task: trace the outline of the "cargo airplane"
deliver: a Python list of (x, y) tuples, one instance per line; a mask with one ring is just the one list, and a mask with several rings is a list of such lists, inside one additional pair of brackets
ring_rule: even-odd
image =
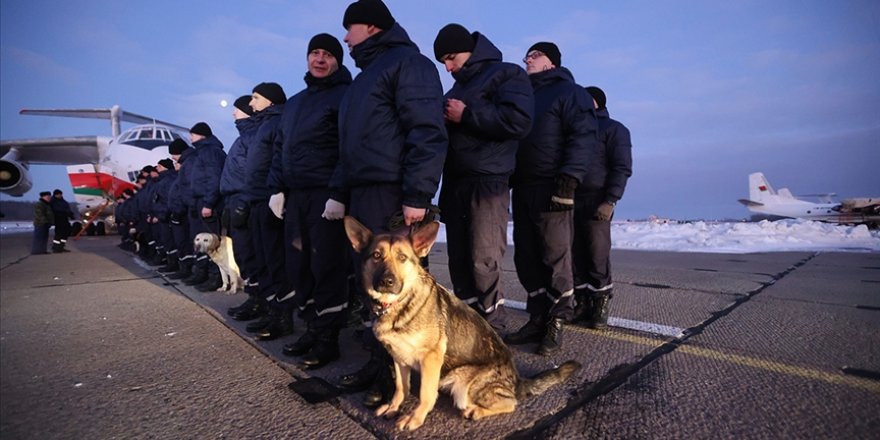
[[(73, 109), (21, 110), (20, 114), (101, 119), (110, 119), (112, 136), (86, 136), (6, 140), (0, 141), (0, 192), (15, 196), (21, 196), (31, 189), (33, 184), (29, 168), (30, 164), (47, 165), (67, 165), (68, 174), (78, 208), (83, 219), (96, 218), (100, 219), (112, 214), (115, 199), (126, 189), (133, 188), (140, 169), (146, 165), (154, 165), (160, 160), (169, 156), (167, 146), (175, 139), (180, 138), (188, 142), (188, 128), (121, 110), (117, 104), (108, 109)], [(121, 122), (141, 124), (121, 132)], [(98, 231), (103, 230), (105, 226), (98, 220)]]
[(804, 196), (796, 197), (786, 188), (781, 188), (777, 191), (770, 185), (763, 173), (757, 172), (749, 175), (749, 199), (740, 199), (739, 202), (746, 206), (753, 213), (793, 218), (797, 218), (843, 224), (866, 224), (872, 228), (877, 228), (880, 223), (880, 197), (857, 198), (847, 199), (838, 203), (831, 200), (834, 194), (815, 195), (823, 200), (814, 202), (803, 199)]

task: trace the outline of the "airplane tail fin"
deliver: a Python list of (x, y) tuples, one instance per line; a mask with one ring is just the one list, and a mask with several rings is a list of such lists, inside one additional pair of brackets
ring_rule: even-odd
[(749, 174), (749, 199), (754, 202), (763, 203), (767, 201), (772, 196), (776, 195), (776, 192), (766, 179), (763, 173), (759, 172)]
[(112, 137), (118, 137), (121, 132), (121, 122), (127, 122), (137, 124), (150, 124), (152, 123), (166, 125), (187, 132), (189, 128), (180, 126), (156, 119), (136, 114), (122, 110), (117, 104), (108, 109), (22, 109), (19, 114), (28, 115), (34, 115), (85, 118), (98, 119), (106, 119), (111, 121)]

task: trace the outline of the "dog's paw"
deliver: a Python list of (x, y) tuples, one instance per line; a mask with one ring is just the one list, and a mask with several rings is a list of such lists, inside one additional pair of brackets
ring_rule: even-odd
[(390, 419), (397, 415), (397, 408), (392, 408), (392, 405), (389, 403), (380, 406), (375, 412), (375, 415), (379, 416), (383, 416)]
[(462, 417), (466, 419), (477, 420), (482, 419), (485, 415), (483, 410), (484, 409), (478, 406), (474, 405), (461, 411)]
[(400, 430), (411, 431), (416, 429), (422, 426), (424, 422), (424, 417), (419, 417), (413, 412), (408, 414), (401, 416), (396, 423), (396, 427)]

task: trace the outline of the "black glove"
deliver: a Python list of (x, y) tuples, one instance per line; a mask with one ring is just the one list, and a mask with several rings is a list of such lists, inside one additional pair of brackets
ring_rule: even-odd
[(555, 177), (556, 190), (551, 198), (550, 207), (551, 211), (566, 211), (574, 209), (574, 199), (575, 191), (578, 185), (577, 180), (573, 177), (566, 174), (561, 174)]
[(248, 224), (249, 214), (249, 205), (245, 204), (240, 204), (233, 209), (232, 208), (230, 223), (232, 227), (239, 229), (246, 228)]

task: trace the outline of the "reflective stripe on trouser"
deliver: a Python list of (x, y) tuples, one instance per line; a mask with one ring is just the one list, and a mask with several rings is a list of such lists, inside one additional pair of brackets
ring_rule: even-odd
[(348, 304), (348, 274), (350, 267), (350, 246), (342, 220), (328, 220), (321, 217), (330, 192), (326, 189), (292, 190), (286, 200), (285, 229), (285, 242), (290, 244), (287, 249), (287, 257), (293, 259), (293, 264), (288, 263), (288, 275), (293, 271), (297, 294), (296, 303), (302, 312), (301, 316), (315, 328), (341, 328), (347, 319), (345, 312)]
[(530, 294), (527, 306), (528, 313), (570, 320), (573, 315), (573, 294), (574, 284), (572, 279), (571, 246), (573, 211), (549, 211), (549, 201), (555, 189), (555, 184), (549, 183), (532, 185), (514, 189), (512, 198), (514, 225), (513, 233), (515, 254), (514, 259), (518, 277), (523, 286)]
[(504, 301), (501, 285), (501, 265), (507, 246), (507, 230), (510, 200), (507, 178), (497, 179), (489, 177), (485, 179), (471, 179), (464, 181), (444, 181), (440, 196), (440, 208), (446, 228), (449, 270), (454, 294), (490, 320), (503, 320), (503, 316), (491, 316)]
[(600, 291), (612, 284), (612, 275), (610, 258), (611, 246), (611, 238), (610, 221), (595, 220), (595, 212), (598, 207), (606, 198), (603, 190), (597, 191), (579, 191), (575, 201), (574, 230), (572, 250), (573, 272), (574, 280), (578, 288), (585, 288), (587, 284), (591, 290)]

